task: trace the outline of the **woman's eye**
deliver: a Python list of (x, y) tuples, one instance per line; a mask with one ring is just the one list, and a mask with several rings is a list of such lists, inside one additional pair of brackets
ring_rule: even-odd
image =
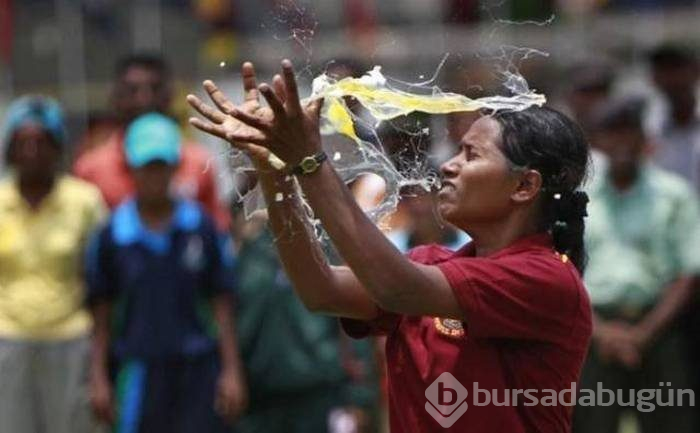
[(472, 149), (468, 147), (468, 148), (465, 149), (466, 159), (469, 161), (474, 159), (476, 155), (475, 154), (472, 150)]

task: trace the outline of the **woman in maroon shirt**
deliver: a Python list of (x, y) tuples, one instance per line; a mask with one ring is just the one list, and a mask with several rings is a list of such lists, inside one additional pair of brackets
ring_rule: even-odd
[[(246, 100), (235, 107), (210, 81), (204, 86), (217, 108), (210, 107), (191, 95), (188, 100), (208, 121), (191, 119), (194, 126), (225, 139), (250, 154), (257, 167), (279, 253), (301, 299), (312, 310), (340, 316), (350, 335), (386, 334), (392, 432), (425, 432), (446, 431), (497, 433), (540, 432), (569, 432), (574, 393), (570, 391), (577, 381), (591, 333), (590, 305), (580, 277), (584, 262), (583, 236), (586, 196), (577, 190), (584, 178), (589, 157), (587, 145), (577, 125), (555, 110), (534, 107), (518, 112), (504, 112), (480, 118), (463, 137), (458, 153), (441, 168), (443, 179), (438, 210), (445, 220), (466, 231), (474, 241), (456, 253), (437, 246), (420, 247), (403, 256), (364, 214), (330, 164), (323, 162), (319, 124), (320, 100), (301, 108), (291, 63), (283, 61), (283, 76), (274, 77), (272, 86), (255, 84), (255, 73), (250, 62), (242, 66)], [(329, 267), (308, 224), (291, 175), (270, 168), (270, 151), (294, 168), (306, 159), (306, 169), (293, 169), (299, 186), (348, 266)], [(267, 99), (270, 109), (259, 106), (259, 92)]]

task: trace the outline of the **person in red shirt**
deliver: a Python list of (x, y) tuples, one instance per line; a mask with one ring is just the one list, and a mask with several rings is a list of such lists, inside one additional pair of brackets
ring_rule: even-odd
[[(116, 79), (112, 96), (112, 103), (117, 119), (118, 128), (107, 138), (105, 143), (80, 155), (74, 164), (73, 171), (77, 176), (94, 184), (100, 189), (108, 206), (113, 209), (134, 192), (134, 183), (124, 157), (124, 130), (132, 120), (142, 114), (153, 111), (168, 114), (172, 98), (171, 72), (164, 59), (156, 55), (144, 54), (135, 54), (119, 60), (116, 70)], [(230, 220), (229, 212), (218, 196), (216, 187), (215, 174), (210, 161), (211, 156), (204, 147), (193, 142), (185, 142), (182, 147), (181, 164), (174, 178), (174, 188), (179, 196), (199, 201), (215, 219), (220, 229), (228, 228)]]
[[(391, 432), (569, 433), (575, 392), (563, 393), (576, 386), (592, 332), (590, 303), (581, 279), (585, 258), (583, 235), (587, 196), (578, 189), (586, 174), (590, 150), (580, 130), (571, 120), (553, 109), (536, 107), (481, 116), (461, 139), (459, 152), (441, 167), (443, 178), (438, 207), (441, 217), (469, 234), (474, 241), (456, 252), (435, 245), (418, 247), (404, 257), (381, 233), (356, 204), (332, 165), (324, 161), (318, 128), (321, 100), (301, 108), (291, 62), (283, 61), (283, 76), (275, 76), (272, 86), (256, 86), (252, 64), (242, 66), (247, 100), (235, 107), (210, 81), (205, 86), (217, 108), (210, 107), (194, 96), (188, 96), (189, 103), (209, 121), (193, 118), (190, 123), (247, 151), (255, 161), (268, 204), (268, 211), (280, 256), (300, 298), (312, 310), (340, 316), (347, 331), (356, 338), (377, 332), (388, 336), (386, 344)], [(295, 192), (297, 183), (348, 266), (332, 267), (327, 264)], [(268, 162), (271, 152), (287, 163), (287, 171), (275, 171)], [(261, 92), (272, 108), (261, 108), (257, 94)], [(565, 396), (552, 401), (551, 393)]]

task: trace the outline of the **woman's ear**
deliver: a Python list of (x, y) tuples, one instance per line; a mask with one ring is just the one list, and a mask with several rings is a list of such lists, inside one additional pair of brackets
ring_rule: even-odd
[(517, 203), (525, 203), (534, 200), (542, 187), (542, 175), (536, 170), (527, 169), (519, 174), (520, 178), (516, 188), (511, 197), (512, 200)]

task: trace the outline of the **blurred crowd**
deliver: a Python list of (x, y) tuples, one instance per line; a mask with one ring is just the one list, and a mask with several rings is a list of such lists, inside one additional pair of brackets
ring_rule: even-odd
[[(308, 312), (295, 295), (278, 259), (264, 213), (247, 216), (241, 204), (224, 198), (211, 151), (190, 139), (173, 108), (175, 72), (159, 53), (135, 53), (117, 61), (112, 78), (109, 113), (95, 117), (82, 138), (68, 142), (62, 103), (46, 95), (28, 94), (14, 99), (2, 119), (0, 201), (0, 432), (88, 433), (114, 429), (119, 432), (309, 432), (352, 433), (385, 431), (383, 341), (348, 339), (334, 319)], [(616, 64), (600, 58), (579, 62), (557, 78), (555, 105), (578, 121), (593, 148), (587, 191), (590, 198), (586, 228), (588, 263), (584, 276), (595, 312), (594, 336), (579, 388), (595, 389), (597, 382), (628, 397), (627, 390), (668, 387), (700, 391), (700, 306), (697, 299), (697, 276), (700, 271), (700, 102), (698, 98), (700, 59), (692, 47), (669, 43), (652, 48), (645, 56), (649, 93), (630, 92)], [(419, 162), (435, 168), (454, 152), (477, 113), (454, 113), (437, 119), (415, 114), (381, 126), (376, 137), (389, 156), (401, 169)], [(407, 188), (396, 212), (379, 224), (402, 252), (428, 242), (458, 249), (469, 237), (438, 219), (433, 194)], [(700, 421), (700, 409), (659, 405), (653, 412), (638, 411), (634, 404), (575, 408), (574, 433), (617, 433), (623, 415), (633, 413), (642, 432), (697, 432)], [(597, 1), (499, 2), (511, 8), (513, 19), (546, 17), (565, 8), (605, 9), (668, 6), (669, 1)], [(493, 77), (465, 54), (448, 67), (443, 88), (476, 97), (493, 89)], [(350, 185), (359, 203), (368, 210), (381, 199), (383, 183), (378, 177), (363, 176)], [(445, 0), (449, 19), (467, 23), (481, 18), (483, 0)], [(199, 16), (215, 24), (236, 1), (194, 1)], [(368, 68), (359, 61), (339, 58), (326, 71), (336, 77), (357, 76)], [(344, 6), (360, 19), (375, 2), (345, 0)], [(91, 1), (90, 12), (96, 17), (117, 2)], [(361, 118), (363, 109), (349, 99), (348, 106)], [(547, 80), (537, 69), (527, 79)], [(245, 179), (236, 185), (243, 189), (255, 179)], [(327, 255), (338, 264), (339, 260), (329, 246)], [(421, 135), (426, 123), (434, 133)], [(356, 126), (358, 135), (372, 135)]]
[(200, 145), (183, 139), (180, 125), (169, 115), (172, 98), (172, 72), (162, 56), (135, 53), (116, 64), (112, 98), (113, 116), (79, 148), (73, 161), (66, 161), (68, 143), (60, 103), (42, 95), (25, 95), (11, 102), (3, 123), (4, 170), (0, 196), (0, 432), (86, 432), (112, 425), (117, 431), (167, 432), (264, 431), (371, 431), (379, 419), (378, 362), (372, 342), (354, 342), (343, 336), (335, 319), (309, 313), (298, 300), (278, 261), (263, 215), (247, 220), (241, 208), (224, 202), (217, 193), (216, 174), (209, 165), (210, 153)]
[[(421, 4), (420, 0), (390, 0), (386, 1), (368, 0), (312, 0), (302, 1), (280, 0), (266, 0), (254, 3), (243, 0), (164, 0), (160, 2), (166, 7), (187, 7), (203, 22), (219, 28), (234, 26), (240, 31), (255, 31), (260, 21), (260, 14), (276, 9), (285, 10), (293, 15), (302, 10), (313, 10), (316, 17), (320, 19), (320, 25), (337, 25), (336, 20), (344, 20), (346, 24), (358, 27), (366, 27), (382, 22), (405, 18), (416, 20), (424, 20), (430, 17), (414, 15), (414, 11), (425, 10), (426, 6)], [(693, 5), (697, 4), (697, 0), (506, 0), (499, 1), (482, 0), (440, 0), (429, 5), (443, 22), (458, 23), (471, 23), (492, 18), (494, 13), (509, 19), (517, 20), (530, 19), (547, 19), (553, 14), (601, 13), (639, 9), (656, 10)], [(82, 0), (84, 7), (92, 19), (104, 22), (114, 19), (113, 13), (118, 4), (117, 0)], [(341, 10), (345, 13), (339, 16), (330, 12)], [(304, 18), (297, 18), (298, 23), (304, 22)], [(44, 0), (29, 0), (37, 3)], [(396, 13), (399, 9), (401, 18)]]

